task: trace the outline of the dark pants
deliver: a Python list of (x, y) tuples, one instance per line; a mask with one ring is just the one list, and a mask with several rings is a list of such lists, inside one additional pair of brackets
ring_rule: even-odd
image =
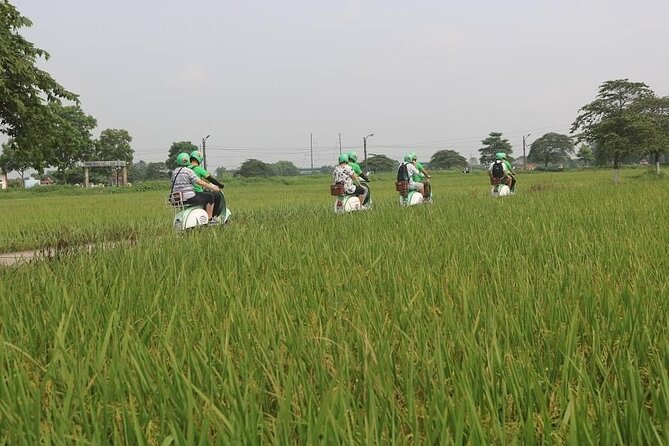
[(200, 205), (204, 207), (208, 204), (214, 203), (214, 197), (212, 193), (208, 192), (195, 192), (195, 196), (191, 198), (184, 202), (185, 205), (199, 206)]
[(361, 186), (356, 185), (356, 189), (353, 195), (357, 196), (362, 195), (366, 193), (365, 199), (362, 205), (366, 205), (368, 202), (370, 198), (369, 190)]
[(511, 192), (515, 192), (516, 180), (514, 176), (509, 176), (510, 181), (509, 182), (508, 184)]
[(220, 215), (222, 209), (221, 208), (222, 199), (221, 193), (212, 193), (214, 201), (213, 216), (217, 217), (218, 216)]

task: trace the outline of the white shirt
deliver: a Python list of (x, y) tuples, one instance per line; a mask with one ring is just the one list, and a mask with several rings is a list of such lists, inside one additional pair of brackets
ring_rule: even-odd
[(421, 174), (417, 167), (412, 163), (406, 163), (407, 165), (407, 170), (409, 177), (409, 182), (412, 183), (416, 183), (413, 179), (414, 175), (421, 176)]
[(333, 183), (343, 183), (346, 194), (351, 194), (355, 192), (355, 186), (352, 179), (353, 171), (351, 167), (347, 165), (339, 165), (334, 168), (333, 175)]
[(191, 169), (187, 167), (180, 167), (173, 170), (172, 177), (173, 185), (172, 192), (182, 192), (183, 199), (187, 200), (195, 196), (193, 185), (197, 182), (197, 177)]

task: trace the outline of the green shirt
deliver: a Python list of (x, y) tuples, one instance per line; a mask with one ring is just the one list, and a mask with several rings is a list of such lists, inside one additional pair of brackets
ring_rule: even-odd
[(420, 182), (423, 180), (424, 176), (423, 172), (422, 174), (423, 169), (424, 169), (422, 164), (420, 162), (416, 162), (416, 168), (419, 170), (420, 174), (414, 174), (412, 179), (413, 179), (414, 182)]
[(352, 169), (356, 175), (360, 176), (362, 174), (362, 170), (360, 166), (357, 163), (349, 161), (349, 165)]
[(512, 167), (509, 161), (508, 160), (504, 160), (504, 163), (508, 171), (511, 173), (513, 172)]
[[(207, 176), (208, 178), (209, 174), (203, 167), (199, 165), (195, 166), (191, 165), (192, 166), (189, 166), (194, 173), (195, 173), (198, 178), (204, 180)], [(195, 192), (203, 192), (204, 188), (198, 184), (194, 184), (193, 187)]]

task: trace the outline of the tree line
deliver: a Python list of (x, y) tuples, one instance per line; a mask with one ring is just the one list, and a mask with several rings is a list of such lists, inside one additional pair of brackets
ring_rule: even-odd
[(97, 125), (96, 119), (82, 110), (78, 95), (64, 88), (45, 71), (37, 68), (36, 64), (40, 59), (49, 60), (49, 53), (36, 47), (19, 34), (20, 29), (33, 25), (29, 19), (21, 15), (15, 7), (6, 1), (0, 1), (0, 132), (10, 137), (2, 146), (0, 157), (0, 170), (4, 174), (16, 170), (23, 176), (27, 169), (32, 168), (41, 173), (48, 167), (56, 168), (59, 177), (65, 182), (68, 173), (78, 162), (91, 159), (132, 161), (133, 151), (130, 145), (132, 138), (125, 129), (107, 129), (101, 132), (99, 138), (93, 139), (91, 132)]
[[(575, 156), (583, 165), (612, 166), (616, 172), (623, 163), (637, 163), (644, 159), (651, 159), (659, 175), (661, 157), (669, 152), (669, 97), (658, 97), (645, 83), (621, 79), (603, 82), (595, 99), (580, 109), (568, 135), (551, 132), (544, 134), (532, 143), (526, 161), (547, 165), (568, 162)], [(433, 153), (426, 167), (435, 170), (461, 168), (475, 164), (486, 166), (495, 159), (495, 153), (504, 152), (512, 160), (513, 147), (501, 132), (491, 132), (481, 143), (479, 159), (467, 160), (455, 150), (443, 149)], [(270, 166), (256, 159), (251, 159), (242, 164), (239, 173), (243, 176), (271, 176), (273, 171)], [(367, 161), (365, 169), (380, 172), (397, 169), (397, 162), (381, 154), (372, 156)]]
[[(60, 179), (65, 182), (78, 162), (89, 160), (123, 160), (129, 163), (133, 161), (132, 137), (125, 129), (105, 129), (96, 140), (90, 132), (98, 126), (96, 119), (82, 110), (78, 95), (64, 88), (46, 72), (35, 66), (40, 59), (48, 60), (49, 54), (22, 37), (18, 31), (33, 24), (8, 2), (3, 0), (0, 4), (0, 131), (9, 137), (0, 154), (0, 173), (17, 171), (23, 176), (26, 170), (31, 168), (43, 173), (48, 167), (55, 168)], [(644, 83), (621, 79), (603, 82), (595, 99), (580, 109), (568, 135), (547, 132), (531, 144), (527, 161), (544, 164), (565, 162), (575, 156), (585, 164), (610, 165), (617, 170), (621, 164), (648, 158), (654, 162), (658, 173), (661, 157), (669, 152), (669, 97), (659, 97)], [(181, 142), (171, 145), (166, 163), (132, 163), (131, 179), (157, 179), (165, 176), (173, 166), (178, 151), (192, 151), (198, 148), (189, 142)], [(245, 161), (236, 173), (241, 176), (297, 175), (301, 172), (292, 162), (284, 161), (268, 164), (256, 159)], [(505, 152), (511, 159), (512, 147), (500, 132), (490, 132), (479, 149), (478, 163), (484, 165), (492, 161), (496, 152)], [(430, 169), (459, 168), (473, 164), (455, 151), (445, 148), (434, 153), (427, 164)], [(368, 157), (365, 168), (372, 171), (390, 171), (396, 168), (397, 162), (381, 154)]]

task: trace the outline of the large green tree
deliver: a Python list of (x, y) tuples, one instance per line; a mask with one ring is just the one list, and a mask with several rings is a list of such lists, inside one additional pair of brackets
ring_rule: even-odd
[(272, 163), (271, 167), (274, 172), (274, 175), (279, 176), (296, 176), (301, 174), (299, 168), (289, 161), (277, 161), (279, 162)]
[(495, 153), (499, 152), (503, 152), (509, 155), (513, 151), (511, 145), (507, 139), (502, 139), (502, 132), (491, 132), (486, 139), (481, 141), (483, 147), (479, 149), (480, 155), (479, 161), (483, 164), (489, 164), (495, 160)]
[(132, 163), (134, 151), (131, 146), (132, 138), (127, 130), (121, 129), (106, 129), (101, 132), (99, 139), (95, 141), (95, 156), (98, 160), (111, 161), (120, 160), (125, 161), (129, 164)]
[(198, 150), (198, 147), (189, 141), (183, 141), (179, 142), (173, 142), (169, 150), (168, 159), (164, 162), (168, 169), (172, 170), (177, 167), (176, 159), (179, 153), (184, 152), (189, 154), (193, 151)]
[(428, 168), (433, 170), (448, 169), (455, 167), (464, 167), (468, 164), (466, 158), (461, 155), (457, 152), (453, 150), (444, 149), (438, 151), (433, 154), (428, 164)]
[(249, 159), (244, 162), (240, 167), (237, 174), (243, 177), (270, 177), (275, 175), (271, 165), (256, 159)]
[(60, 102), (60, 99), (77, 100), (77, 95), (66, 90), (59, 84), (46, 72), (36, 67), (37, 61), (41, 59), (48, 60), (49, 54), (45, 51), (36, 47), (20, 35), (19, 29), (32, 26), (31, 21), (19, 13), (15, 7), (5, 0), (0, 0), (0, 131), (11, 136), (17, 136), (22, 132), (25, 125), (30, 123), (27, 118), (35, 114), (49, 114), (44, 109), (47, 103)]
[(637, 101), (632, 108), (642, 114), (648, 121), (650, 128), (650, 135), (645, 145), (641, 149), (642, 155), (652, 157), (658, 176), (660, 173), (660, 159), (662, 155), (669, 152), (669, 97), (658, 97), (654, 96)]
[(389, 158), (385, 155), (381, 154), (375, 154), (368, 157), (367, 162), (367, 167), (370, 171), (375, 172), (385, 172), (394, 171), (397, 167), (398, 163), (396, 161)]
[(140, 159), (139, 161), (131, 164), (128, 169), (128, 178), (129, 182), (134, 182), (141, 181), (145, 180), (147, 168), (148, 166), (146, 162)]
[(15, 171), (19, 172), (21, 178), (24, 178), (25, 171), (30, 167), (30, 160), (22, 155), (14, 139), (10, 138), (7, 142), (2, 145), (2, 152), (0, 155), (0, 170), (3, 175)]
[(158, 180), (168, 178), (170, 178), (170, 169), (168, 169), (165, 163), (161, 162), (150, 162), (146, 167), (145, 175), (144, 176), (144, 180)]
[(576, 134), (577, 139), (593, 146), (596, 161), (600, 164), (606, 164), (612, 161), (614, 170), (614, 182), (619, 179), (618, 169), (622, 160), (633, 154), (640, 154), (641, 148), (645, 146), (652, 131), (649, 119), (634, 108), (634, 103), (651, 98), (655, 95), (646, 84), (639, 82), (632, 82), (627, 79), (619, 79), (604, 82), (600, 87), (595, 100), (581, 108), (578, 115), (571, 128), (571, 132)]
[(62, 181), (66, 182), (65, 173), (66, 169), (72, 168), (80, 161), (90, 160), (94, 152), (95, 148), (91, 132), (97, 125), (97, 121), (92, 116), (85, 114), (79, 105), (65, 106), (55, 102), (49, 104), (54, 117), (54, 121), (45, 137), (42, 147), (46, 157), (46, 163), (57, 168)]
[(24, 116), (20, 131), (16, 132), (12, 140), (21, 156), (31, 167), (37, 170), (41, 173), (49, 166), (50, 160), (50, 142), (55, 132), (59, 127), (59, 120), (58, 111), (61, 106), (59, 102), (53, 102), (43, 107), (34, 109), (31, 113)]
[(227, 171), (227, 169), (223, 166), (219, 166), (219, 167), (215, 169), (214, 176), (215, 178), (220, 180), (221, 179), (223, 178)]
[(594, 155), (592, 149), (586, 144), (581, 144), (578, 149), (576, 156), (579, 161), (586, 167), (594, 160)]
[(63, 105), (59, 102), (51, 102), (40, 110), (27, 116), (19, 132), (9, 140), (20, 156), (20, 160), (41, 173), (49, 166), (56, 167), (63, 181), (66, 170), (73, 167), (77, 162), (90, 159), (94, 151), (94, 146), (91, 133), (98, 123), (92, 116), (85, 114), (79, 105)]
[(546, 167), (549, 163), (554, 163), (563, 162), (569, 160), (570, 156), (574, 154), (574, 145), (572, 140), (569, 136), (552, 132), (543, 135), (532, 143), (528, 156), (528, 160), (535, 163), (543, 162)]

